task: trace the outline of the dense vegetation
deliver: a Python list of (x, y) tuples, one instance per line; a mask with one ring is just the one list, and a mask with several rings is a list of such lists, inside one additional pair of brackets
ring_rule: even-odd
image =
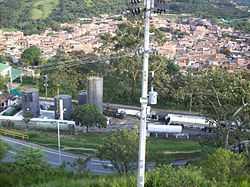
[[(59, 27), (59, 23), (66, 22), (74, 22), (77, 18), (82, 17), (90, 17), (97, 16), (102, 13), (121, 13), (124, 7), (125, 2), (121, 0), (112, 1), (114, 0), (103, 1), (95, 0), (82, 1), (84, 0), (73, 0), (69, 1), (65, 0), (5, 0), (0, 2), (0, 22), (1, 28), (5, 28), (16, 29), (24, 31), (26, 34), (39, 33), (49, 27), (56, 29)], [(115, 4), (115, 6), (109, 6)]]
[[(8, 187), (21, 186), (19, 187), (26, 186), (49, 187), (53, 186), (78, 187), (89, 187), (94, 186), (99, 187), (120, 186), (125, 187), (136, 186), (136, 173), (133, 172), (123, 176), (119, 175), (99, 176), (87, 173), (86, 168), (86, 160), (76, 162), (76, 167), (78, 168), (74, 173), (65, 171), (63, 166), (59, 171), (54, 169), (44, 162), (43, 157), (42, 150), (37, 150), (30, 148), (23, 148), (18, 150), (16, 155), (13, 156), (14, 162), (10, 163), (6, 163), (0, 162), (0, 186)], [(220, 149), (215, 149), (213, 153), (209, 154), (202, 160), (194, 165), (189, 165), (180, 169), (175, 168), (170, 165), (161, 165), (150, 171), (146, 171), (145, 187), (163, 187), (167, 186), (176, 187), (204, 186), (211, 187), (231, 186), (244, 187), (249, 186), (250, 182), (249, 174), (249, 154), (245, 153), (240, 154), (231, 152), (231, 151), (219, 148)], [(4, 157), (6, 153), (1, 149), (7, 149), (0, 146), (0, 158)]]
[(202, 17), (213, 18), (219, 18), (230, 19), (237, 18), (248, 17), (249, 15), (245, 9), (245, 11), (237, 9), (234, 4), (230, 3), (230, 1), (228, 0), (221, 0), (217, 1), (209, 0), (176, 0), (174, 1), (170, 1), (170, 3), (167, 3), (166, 7), (171, 10), (175, 12), (181, 12), (194, 14), (199, 15)]
[[(82, 17), (88, 18), (90, 17), (97, 16), (103, 13), (110, 13), (108, 14), (120, 13), (126, 9), (126, 1), (120, 0), (108, 0), (104, 1), (94, 0), (73, 0), (69, 1), (65, 0), (2, 0), (0, 3), (0, 28), (16, 29), (24, 31), (27, 34), (39, 33), (45, 30), (46, 28), (51, 27), (56, 30), (59, 28), (59, 24), (65, 22), (74, 22), (77, 18)], [(179, 0), (175, 1), (172, 1), (160, 6), (161, 7), (169, 9), (176, 13), (192, 13), (202, 17), (231, 19), (236, 18), (249, 17), (249, 13), (246, 11), (237, 9), (233, 4), (226, 0), (217, 1), (203, 0)]]

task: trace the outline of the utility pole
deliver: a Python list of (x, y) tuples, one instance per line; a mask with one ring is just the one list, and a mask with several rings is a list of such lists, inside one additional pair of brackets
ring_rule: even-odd
[(46, 94), (45, 92), (46, 95), (46, 101), (47, 99), (47, 89), (48, 85), (47, 80), (48, 82), (48, 76), (46, 74), (44, 77), (45, 84), (44, 82), (45, 90)]
[(145, 162), (146, 142), (146, 134), (147, 128), (146, 130), (147, 120), (147, 108), (148, 98), (147, 100), (148, 92), (148, 68), (149, 52), (150, 48), (149, 39), (149, 28), (150, 18), (151, 0), (145, 0), (144, 5), (145, 3), (144, 24), (144, 46), (143, 63), (142, 86), (140, 102), (141, 104), (141, 110), (140, 127), (139, 148), (138, 169), (138, 181), (137, 186), (140, 187), (144, 187), (145, 166)]
[(60, 117), (58, 121), (57, 119), (57, 123), (58, 135), (58, 150), (59, 158), (58, 156), (60, 166), (61, 164), (61, 150), (60, 146), (61, 148), (60, 143), (60, 121), (63, 121), (63, 112), (64, 114), (63, 105), (63, 101), (61, 98), (59, 101), (60, 103), (59, 107), (60, 105)]

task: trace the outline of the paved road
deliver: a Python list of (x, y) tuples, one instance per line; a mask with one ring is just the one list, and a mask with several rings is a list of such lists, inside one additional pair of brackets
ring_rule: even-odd
[[(36, 144), (30, 143), (24, 141), (11, 138), (2, 136), (0, 136), (0, 139), (4, 141), (13, 147), (13, 149), (9, 151), (6, 157), (3, 161), (13, 161), (12, 156), (16, 153), (15, 149), (19, 149), (23, 147), (32, 147), (35, 149), (41, 149), (43, 152), (45, 156), (44, 158), (46, 162), (56, 168), (60, 167), (59, 160), (59, 155), (57, 150), (46, 148), (44, 148)], [(108, 161), (101, 161), (97, 159), (91, 159), (88, 163), (87, 168), (89, 171), (94, 173), (101, 174), (111, 174), (116, 172), (112, 170), (112, 166), (110, 162)], [(71, 154), (63, 152), (61, 152), (61, 158), (62, 162), (60, 163), (63, 163), (63, 161), (68, 162), (73, 162), (76, 158), (80, 157), (79, 155)], [(71, 171), (75, 170), (72, 167), (68, 166), (65, 168), (70, 171)], [(104, 168), (103, 165), (107, 165), (110, 167), (108, 168)]]

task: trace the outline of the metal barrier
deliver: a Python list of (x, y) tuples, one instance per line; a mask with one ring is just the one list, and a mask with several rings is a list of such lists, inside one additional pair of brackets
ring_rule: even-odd
[(12, 136), (14, 138), (21, 138), (22, 140), (26, 140), (24, 139), (28, 140), (29, 138), (29, 136), (25, 134), (9, 130), (3, 129), (0, 128), (0, 134), (4, 135), (5, 136)]

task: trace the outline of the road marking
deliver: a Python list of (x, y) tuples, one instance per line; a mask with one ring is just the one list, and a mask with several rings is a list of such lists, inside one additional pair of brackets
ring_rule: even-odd
[[(12, 143), (18, 144), (26, 147), (31, 147), (35, 149), (42, 149), (42, 145), (41, 147), (36, 147), (37, 145), (32, 146), (30, 145), (19, 142), (5, 138), (1, 137), (0, 138), (6, 141), (8, 141)], [(58, 152), (50, 151), (46, 149), (43, 149), (44, 152), (55, 154), (60, 154)], [(62, 156), (67, 157), (74, 158), (74, 159), (78, 158), (78, 157), (70, 155), (64, 154), (61, 153)]]
[[(30, 145), (22, 143), (17, 141), (11, 140), (7, 138), (3, 137), (0, 137), (2, 139), (6, 141), (8, 141), (12, 143), (18, 144), (26, 147), (31, 147), (35, 149), (42, 149), (42, 147), (35, 147), (38, 145), (34, 145), (34, 147)], [(110, 166), (110, 165), (112, 166), (109, 161), (103, 161), (95, 159), (91, 159), (90, 162), (91, 164), (96, 165), (104, 165), (106, 164)], [(67, 154), (62, 154), (61, 152), (61, 156), (66, 157), (73, 158), (75, 159), (79, 157), (76, 156), (69, 155)], [(45, 152), (58, 155), (60, 154), (57, 152), (51, 151), (44, 149), (43, 152)], [(16, 154), (16, 153), (12, 151), (9, 153), (15, 154)]]

